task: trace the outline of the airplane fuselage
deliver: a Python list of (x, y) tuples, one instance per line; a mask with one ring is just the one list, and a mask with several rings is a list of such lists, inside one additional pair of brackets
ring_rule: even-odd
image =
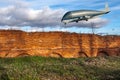
[(63, 17), (61, 21), (66, 24), (66, 23), (73, 22), (77, 22), (81, 20), (86, 20), (87, 21), (89, 19), (100, 15), (110, 13), (108, 12), (103, 11), (89, 10), (78, 10), (74, 11), (70, 11), (66, 13)]

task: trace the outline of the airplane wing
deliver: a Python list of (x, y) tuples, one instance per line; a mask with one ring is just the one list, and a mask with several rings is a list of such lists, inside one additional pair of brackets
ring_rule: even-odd
[(98, 15), (96, 16), (91, 17), (93, 20), (93, 18), (97, 18), (103, 15)]
[(79, 20), (79, 18), (73, 18), (75, 19), (70, 19), (69, 22), (78, 22)]
[(90, 18), (92, 17), (90, 16), (80, 16), (82, 17), (75, 18), (70, 21), (71, 22), (77, 22), (82, 20), (86, 20), (86, 21)]
[(82, 20), (86, 20), (86, 21), (90, 18), (92, 17), (90, 16), (82, 16), (80, 17), (67, 20), (67, 23), (73, 22), (77, 22)]
[(97, 18), (103, 15), (104, 14), (100, 14), (100, 15), (91, 16), (91, 18)]

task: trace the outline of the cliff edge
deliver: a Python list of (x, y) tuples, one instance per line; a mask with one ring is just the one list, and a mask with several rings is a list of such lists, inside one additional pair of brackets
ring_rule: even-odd
[(28, 56), (37, 56), (54, 57), (60, 57), (71, 58), (84, 57), (88, 57), (105, 56), (119, 56), (120, 54), (120, 36), (114, 35), (108, 35), (104, 36), (93, 34), (82, 34), (66, 32), (25, 32), (18, 30), (0, 30), (0, 57), (11, 57)]

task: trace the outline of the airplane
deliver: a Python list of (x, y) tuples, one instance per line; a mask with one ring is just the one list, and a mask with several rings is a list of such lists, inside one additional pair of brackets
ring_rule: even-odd
[(93, 17), (101, 16), (101, 15), (109, 13), (110, 11), (108, 4), (106, 2), (105, 7), (106, 8), (102, 11), (92, 10), (80, 10), (70, 11), (66, 13), (65, 14), (62, 18), (61, 21), (62, 22), (65, 24), (72, 22), (74, 22), (78, 23), (78, 22), (83, 20), (88, 21), (88, 19), (95, 18)]

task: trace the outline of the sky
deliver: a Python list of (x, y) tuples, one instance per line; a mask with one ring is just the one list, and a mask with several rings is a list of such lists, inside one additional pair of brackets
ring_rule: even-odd
[[(120, 0), (81, 0), (1, 0), (0, 3), (0, 29), (14, 29), (28, 31), (65, 31), (81, 33), (90, 33), (92, 32), (91, 28), (93, 25), (94, 29), (94, 33), (99, 34), (103, 33), (106, 34), (116, 34), (120, 35)], [(66, 25), (64, 25), (61, 21), (62, 16), (68, 11), (77, 10), (81, 10), (85, 9), (90, 10), (104, 10), (104, 7), (106, 2), (108, 3), (110, 8), (111, 12), (102, 16), (91, 19), (87, 21), (79, 21), (79, 23), (70, 23)]]

